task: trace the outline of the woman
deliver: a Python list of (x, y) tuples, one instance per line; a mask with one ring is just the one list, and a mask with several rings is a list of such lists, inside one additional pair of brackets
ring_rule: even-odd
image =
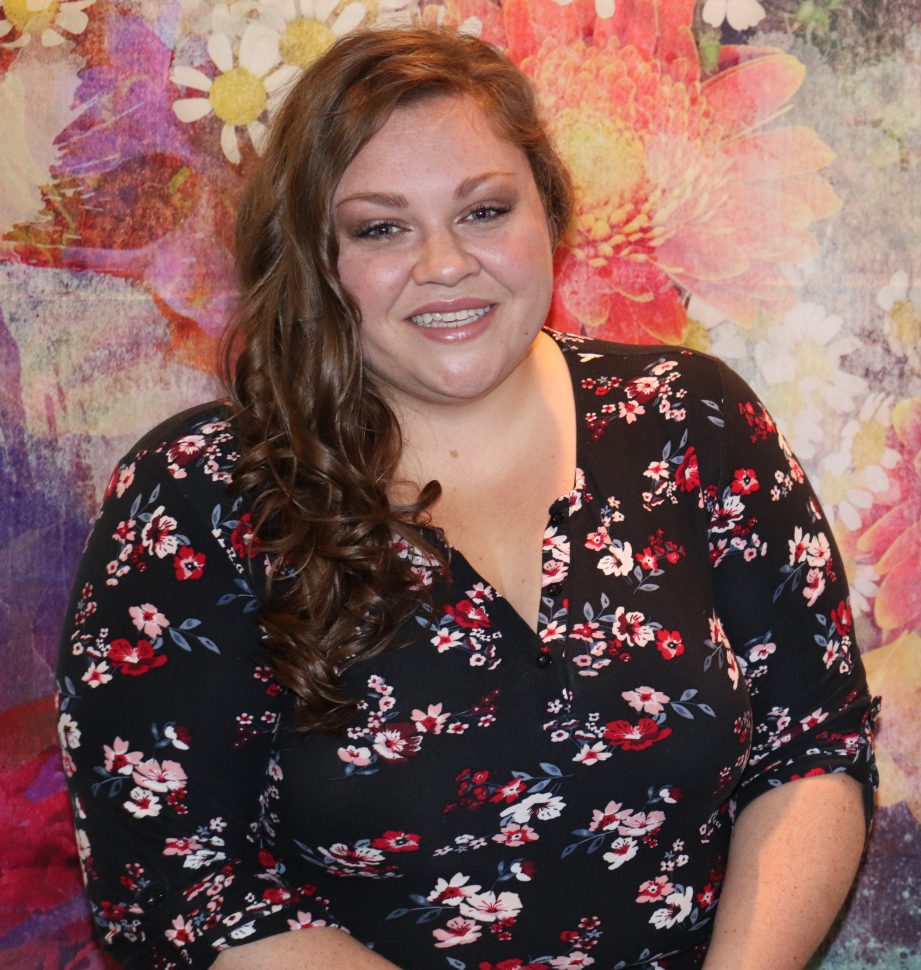
[(778, 430), (748, 387), (716, 360), (678, 348), (615, 346), (543, 330), (552, 298), (552, 252), (567, 229), (572, 203), (568, 178), (540, 123), (526, 79), (486, 44), (446, 32), (387, 30), (348, 35), (306, 72), (277, 116), (263, 164), (241, 207), (238, 238), (241, 296), (230, 401), (192, 409), (152, 431), (118, 467), (79, 574), (60, 662), (61, 730), (84, 869), (100, 936), (128, 966), (493, 968), (544, 967), (790, 968), (803, 966), (839, 908), (859, 862), (871, 802), (870, 709), (839, 560), (816, 500)]

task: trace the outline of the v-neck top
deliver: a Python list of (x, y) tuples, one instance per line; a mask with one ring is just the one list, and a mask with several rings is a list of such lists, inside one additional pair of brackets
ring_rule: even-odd
[(76, 580), (59, 661), (60, 729), (82, 863), (99, 936), (128, 967), (207, 967), (222, 947), (318, 925), (340, 926), (404, 970), (657, 967), (677, 970), (700, 965), (712, 929), (734, 817), (749, 802), (774, 786), (812, 774), (846, 771), (864, 786), (868, 814), (874, 780), (870, 742), (873, 712), (856, 646), (844, 570), (828, 524), (796, 458), (763, 405), (739, 377), (713, 358), (681, 348), (623, 346), (556, 334), (572, 376), (578, 424), (576, 487), (551, 505), (543, 541), (543, 585), (536, 633), (456, 550), (447, 550), (448, 575), (405, 545), (422, 581), (434, 584), (434, 608), (422, 609), (399, 631), (394, 648), (343, 673), (343, 687), (361, 703), (353, 725), (336, 737), (291, 732), (293, 698), (275, 682), (261, 647), (258, 613), (264, 564), (253, 541), (246, 501), (226, 489), (239, 448), (225, 404), (187, 411), (151, 432), (116, 468)]

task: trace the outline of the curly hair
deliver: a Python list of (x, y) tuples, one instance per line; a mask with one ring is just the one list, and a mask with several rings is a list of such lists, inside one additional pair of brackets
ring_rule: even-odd
[(396, 507), (387, 496), (401, 457), (400, 425), (362, 360), (359, 312), (337, 276), (338, 251), (332, 216), (332, 196), (347, 166), (396, 109), (437, 97), (464, 97), (475, 101), (500, 136), (519, 146), (528, 159), (544, 208), (553, 246), (564, 236), (572, 210), (570, 176), (549, 142), (528, 80), (498, 51), (482, 41), (444, 29), (371, 29), (346, 35), (313, 63), (293, 86), (273, 121), (262, 161), (245, 192), (237, 218), (236, 257), (241, 294), (238, 312), (225, 337), (224, 374), (241, 439), (241, 457), (234, 473), (234, 489), (250, 497), (255, 534), (270, 564), (261, 621), (276, 678), (297, 696), (301, 730), (340, 731), (350, 720), (355, 704), (342, 689), (339, 676), (348, 666), (386, 650), (400, 624), (429, 596), (406, 555), (406, 546), (439, 557), (417, 530), (441, 490), (437, 482), (426, 483), (414, 504)]

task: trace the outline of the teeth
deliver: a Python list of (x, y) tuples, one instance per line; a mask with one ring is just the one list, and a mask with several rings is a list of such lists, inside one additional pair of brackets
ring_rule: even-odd
[(410, 318), (413, 323), (418, 326), (434, 328), (445, 328), (461, 326), (479, 319), (492, 309), (492, 304), (481, 308), (448, 312), (425, 313)]

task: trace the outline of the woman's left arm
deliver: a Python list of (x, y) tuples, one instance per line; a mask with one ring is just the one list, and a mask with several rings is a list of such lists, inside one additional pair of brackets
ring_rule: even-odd
[(843, 563), (827, 520), (803, 471), (771, 417), (749, 387), (728, 368), (721, 368), (723, 452), (715, 485), (704, 491), (711, 518), (710, 549), (717, 612), (744, 678), (752, 706), (750, 757), (732, 799), (736, 816), (706, 970), (798, 970), (804, 966), (829, 929), (848, 892), (860, 860), (871, 814), (875, 774), (871, 742), (876, 705), (870, 698), (857, 648)]
[(800, 970), (822, 941), (846, 897), (858, 867), (866, 837), (860, 784), (848, 774), (836, 773), (800, 779), (772, 789), (756, 798), (742, 811), (733, 829), (728, 866), (704, 970)]

